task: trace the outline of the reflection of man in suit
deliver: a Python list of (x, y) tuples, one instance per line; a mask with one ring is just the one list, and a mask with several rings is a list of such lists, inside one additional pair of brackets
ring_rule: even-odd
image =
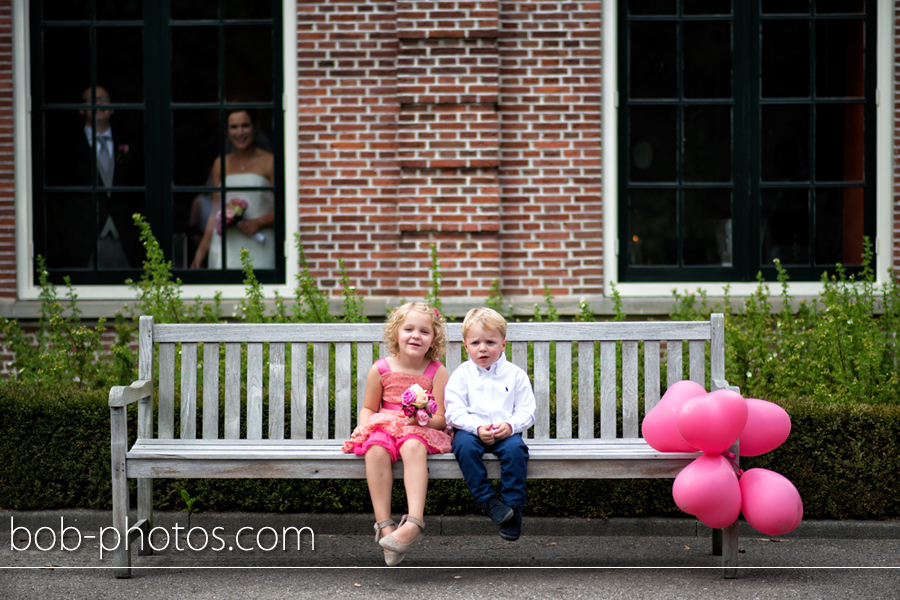
[[(103, 269), (142, 267), (143, 252), (132, 214), (141, 211), (142, 194), (113, 192), (109, 188), (135, 184), (132, 174), (136, 160), (136, 149), (113, 136), (111, 121), (114, 110), (99, 108), (93, 112), (89, 109), (79, 110), (83, 120), (83, 130), (70, 140), (70, 147), (54, 161), (48, 161), (47, 181), (53, 185), (89, 188), (94, 185), (96, 175), (97, 192), (92, 196), (88, 193), (66, 194), (48, 202), (48, 234), (49, 266), (57, 267), (91, 268), (94, 264), (93, 257), (97, 259), (97, 267)], [(94, 91), (93, 102), (97, 105), (110, 104), (109, 93), (99, 85)], [(91, 105), (93, 91), (89, 88), (82, 93), (82, 103)]]

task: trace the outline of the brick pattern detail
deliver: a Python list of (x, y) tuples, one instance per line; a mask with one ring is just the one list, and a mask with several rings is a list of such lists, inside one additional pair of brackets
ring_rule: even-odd
[(8, 0), (0, 0), (0, 298), (15, 299), (16, 293), (15, 180), (13, 93), (13, 77), (12, 2)]
[(309, 0), (297, 3), (298, 41), (297, 55), (299, 139), (298, 150), (300, 236), (311, 272), (323, 286), (336, 286), (339, 257), (362, 294), (369, 296), (397, 296), (398, 285), (399, 236), (396, 194), (400, 168), (397, 159), (397, 126), (400, 109), (397, 100), (397, 19), (395, 2), (383, 0)]
[(400, 169), (397, 197), (401, 257), (400, 272), (421, 282), (412, 289), (428, 289), (428, 272), (421, 269), (429, 264), (428, 252), (432, 243), (439, 249), (444, 295), (484, 295), (500, 274), (499, 245), (500, 198), (497, 171), (499, 160), (499, 118), (496, 106), (499, 92), (498, 2), (417, 2), (398, 2), (398, 102), (400, 106), (398, 149)]
[(398, 192), (398, 206), (399, 228), (402, 233), (412, 232), (499, 232), (499, 197), (495, 169), (448, 169), (430, 170), (404, 169)]
[(415, 0), (407, 2), (398, 2), (398, 38), (475, 38), (479, 37), (496, 38), (498, 27), (498, 16), (499, 2), (471, 0), (456, 1), (436, 0)]
[(417, 298), (427, 290), (430, 245), (438, 247), (445, 295), (484, 297), (498, 278), (506, 296), (540, 296), (548, 285), (558, 297), (602, 293), (600, 126), (600, 2), (548, 3), (536, 0), (478, 1), (316, 0), (298, 3), (299, 149), (301, 238), (312, 273), (327, 283), (336, 282), (339, 256), (363, 295)]
[(499, 147), (499, 119), (495, 104), (478, 104), (460, 103), (456, 104), (401, 104), (398, 141), (398, 157), (402, 169), (435, 168), (498, 167)]
[(499, 41), (501, 61), (501, 88), (500, 99), (501, 141), (499, 176), (502, 202), (501, 239), (504, 295), (540, 295), (547, 285), (556, 297), (602, 294), (601, 114), (600, 2), (570, 2), (558, 4), (526, 0), (502, 2), (502, 29)]
[(472, 103), (493, 105), (497, 103), (499, 79), (498, 74), (499, 60), (496, 40), (497, 30), (493, 29), (493, 38), (413, 39), (400, 39), (400, 53), (398, 61), (398, 99), (401, 104)]

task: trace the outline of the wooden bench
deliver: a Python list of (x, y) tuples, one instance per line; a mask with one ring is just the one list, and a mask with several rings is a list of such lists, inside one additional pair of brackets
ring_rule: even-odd
[[(364, 459), (340, 451), (355, 425), (355, 413), (362, 404), (366, 375), (376, 355), (386, 356), (380, 324), (154, 324), (152, 317), (140, 318), (139, 380), (129, 386), (117, 386), (110, 390), (113, 509), (113, 525), (122, 537), (134, 526), (145, 534), (152, 528), (152, 479), (157, 478), (365, 478)], [(667, 386), (682, 378), (685, 346), (689, 379), (716, 390), (724, 386), (724, 321), (721, 313), (704, 322), (635, 322), (509, 323), (508, 335), (511, 361), (525, 368), (533, 354), (532, 380), (537, 401), (536, 421), (529, 433), (529, 478), (673, 478), (698, 454), (657, 452), (640, 438), (639, 397), (643, 391), (645, 411), (659, 401), (661, 364), (667, 365)], [(722, 555), (726, 577), (736, 573), (738, 523), (713, 532), (713, 553)], [(453, 454), (429, 456), (430, 478), (462, 478)], [(451, 372), (461, 363), (461, 324), (449, 324), (449, 343), (445, 363)], [(113, 556), (118, 577), (130, 577), (131, 555), (122, 542)], [(128, 449), (127, 406), (137, 403), (137, 441)], [(137, 520), (128, 519), (130, 478), (137, 479)], [(491, 476), (499, 477), (498, 462), (491, 455), (485, 456)], [(158, 431), (153, 432), (154, 391), (157, 396)], [(643, 383), (639, 382), (640, 348), (643, 352)], [(595, 367), (599, 373), (599, 399), (595, 398)], [(617, 342), (621, 342), (621, 371), (617, 367)], [(551, 390), (551, 365), (555, 361), (555, 390)], [(224, 414), (220, 414), (220, 390), (223, 386)], [(224, 379), (220, 381), (220, 359), (224, 356)], [(264, 406), (267, 411), (268, 430), (263, 431)], [(151, 554), (149, 544), (138, 553)], [(595, 422), (599, 421), (599, 437), (595, 436)], [(398, 462), (394, 475), (403, 474)], [(141, 534), (133, 530), (132, 541)]]

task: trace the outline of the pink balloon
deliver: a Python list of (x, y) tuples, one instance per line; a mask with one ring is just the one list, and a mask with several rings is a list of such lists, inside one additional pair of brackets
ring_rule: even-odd
[(730, 462), (721, 455), (703, 454), (683, 469), (675, 479), (672, 492), (673, 498), (680, 509), (699, 518), (706, 525), (713, 528), (722, 528), (731, 524), (739, 517), (741, 506), (741, 491), (737, 476)]
[(748, 419), (743, 431), (740, 436), (740, 455), (745, 456), (758, 456), (776, 449), (787, 439), (791, 429), (791, 422), (788, 413), (781, 407), (771, 402), (753, 398), (746, 399), (748, 410)]
[(658, 404), (645, 415), (642, 424), (642, 434), (646, 442), (655, 449), (662, 452), (696, 452), (697, 448), (686, 442), (678, 432), (675, 422), (675, 414), (684, 402), (692, 398), (705, 395), (706, 391), (701, 385), (689, 380), (682, 380), (671, 385), (666, 391)]
[(786, 478), (780, 474), (770, 470), (759, 468), (755, 468), (744, 472), (740, 480), (740, 486), (742, 498), (742, 511), (747, 522), (757, 530), (768, 535), (782, 535), (795, 529), (802, 520), (803, 512), (802, 500), (795, 486)]
[(707, 453), (718, 454), (728, 449), (742, 432), (747, 421), (748, 413), (747, 403), (739, 393), (726, 389), (720, 389), (700, 397), (694, 398), (684, 402), (675, 415), (676, 426), (682, 438), (691, 445)]

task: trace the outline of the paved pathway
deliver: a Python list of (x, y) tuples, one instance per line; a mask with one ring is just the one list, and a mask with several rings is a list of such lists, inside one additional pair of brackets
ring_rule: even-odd
[(429, 517), (426, 539), (412, 550), (400, 568), (386, 569), (370, 534), (369, 517), (362, 515), (299, 515), (239, 513), (197, 514), (191, 518), (192, 536), (186, 539), (186, 514), (158, 513), (153, 543), (160, 553), (133, 557), (134, 573), (130, 580), (116, 580), (109, 569), (114, 535), (108, 530), (101, 545), (98, 534), (110, 524), (109, 513), (89, 510), (33, 513), (0, 512), (0, 598), (28, 600), (115, 598), (155, 600), (322, 598), (474, 599), (529, 598), (791, 598), (900, 598), (900, 521), (868, 522), (805, 522), (793, 533), (776, 539), (742, 528), (737, 579), (721, 579), (720, 558), (710, 555), (709, 530), (690, 519), (526, 519), (523, 538), (513, 544), (501, 540), (483, 517)]

